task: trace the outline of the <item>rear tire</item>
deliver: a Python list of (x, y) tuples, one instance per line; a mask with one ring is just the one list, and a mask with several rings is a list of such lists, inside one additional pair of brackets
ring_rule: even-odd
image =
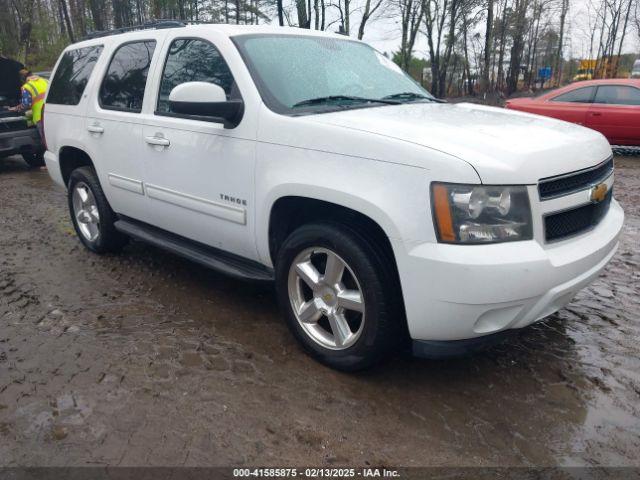
[(118, 252), (128, 241), (128, 237), (116, 230), (114, 226), (117, 217), (111, 208), (100, 185), (96, 172), (92, 167), (84, 166), (73, 171), (70, 176), (68, 184), (68, 202), (72, 223), (79, 238), (86, 248), (95, 253)]
[(381, 361), (400, 346), (404, 337), (404, 316), (395, 271), (381, 248), (347, 225), (327, 222), (305, 225), (291, 233), (279, 250), (276, 261), (276, 286), (279, 302), (290, 330), (308, 353), (323, 364), (342, 371), (355, 371), (368, 368)]
[(33, 153), (25, 153), (27, 152), (21, 154), (23, 158), (23, 160), (27, 163), (30, 168), (37, 168), (45, 166), (45, 164), (43, 152)]

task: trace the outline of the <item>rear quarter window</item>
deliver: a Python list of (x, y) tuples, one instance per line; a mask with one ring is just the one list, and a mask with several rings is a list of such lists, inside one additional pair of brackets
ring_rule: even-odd
[(102, 45), (94, 46), (70, 50), (64, 53), (60, 61), (50, 85), (46, 103), (54, 104), (69, 105), (78, 105), (95, 65), (103, 49)]

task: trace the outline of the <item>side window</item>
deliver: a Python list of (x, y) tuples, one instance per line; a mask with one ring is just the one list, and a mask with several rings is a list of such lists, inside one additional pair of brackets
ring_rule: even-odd
[(63, 54), (50, 85), (47, 99), (47, 103), (53, 104), (72, 105), (77, 105), (80, 101), (85, 88), (96, 63), (103, 49), (101, 45), (87, 47), (68, 51)]
[(170, 113), (169, 98), (170, 92), (177, 86), (186, 82), (197, 81), (213, 83), (223, 88), (229, 100), (235, 85), (233, 77), (225, 61), (216, 47), (207, 41), (198, 39), (179, 39), (173, 41), (169, 49), (161, 80), (157, 106), (157, 113)]
[(142, 105), (149, 67), (150, 67), (156, 42), (152, 41), (139, 41), (125, 44), (119, 47), (114, 54), (101, 86), (99, 97), (101, 108), (140, 113)]
[(595, 87), (584, 87), (557, 96), (551, 99), (551, 101), (558, 102), (585, 103), (590, 103), (593, 96), (594, 91)]
[(630, 105), (640, 105), (640, 89), (628, 86), (619, 86), (610, 85), (606, 86), (599, 86), (594, 102), (594, 103), (605, 104)]

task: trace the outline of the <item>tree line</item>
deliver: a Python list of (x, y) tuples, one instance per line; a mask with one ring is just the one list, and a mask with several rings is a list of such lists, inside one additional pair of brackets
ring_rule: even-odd
[[(386, 53), (437, 96), (489, 94), (511, 94), (520, 89), (530, 89), (545, 85), (558, 85), (568, 80), (579, 66), (571, 54), (578, 49), (582, 58), (595, 60), (592, 76), (618, 76), (628, 69), (633, 56), (623, 56), (625, 45), (637, 45), (640, 41), (640, 0), (475, 0), (0, 0), (0, 53), (41, 69), (51, 68), (62, 48), (92, 32), (140, 25), (155, 19), (180, 19), (184, 21), (244, 24), (268, 23), (312, 29), (336, 31), (365, 41), (376, 23), (396, 28), (397, 50)], [(552, 73), (550, 78), (542, 78), (540, 72)]]

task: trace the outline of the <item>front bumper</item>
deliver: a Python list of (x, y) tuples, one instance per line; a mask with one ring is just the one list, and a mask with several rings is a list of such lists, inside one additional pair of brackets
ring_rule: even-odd
[(19, 153), (35, 153), (43, 150), (39, 134), (35, 127), (31, 127), (26, 129), (0, 132), (0, 156), (6, 156)]
[(444, 341), (470, 339), (524, 327), (555, 312), (570, 302), (577, 292), (596, 278), (615, 253), (624, 218), (622, 209), (614, 199), (608, 213), (594, 229), (577, 237), (553, 244), (543, 245), (536, 240), (488, 245), (471, 245), (467, 246), (427, 243), (418, 246), (398, 260), (409, 332), (414, 340)]

